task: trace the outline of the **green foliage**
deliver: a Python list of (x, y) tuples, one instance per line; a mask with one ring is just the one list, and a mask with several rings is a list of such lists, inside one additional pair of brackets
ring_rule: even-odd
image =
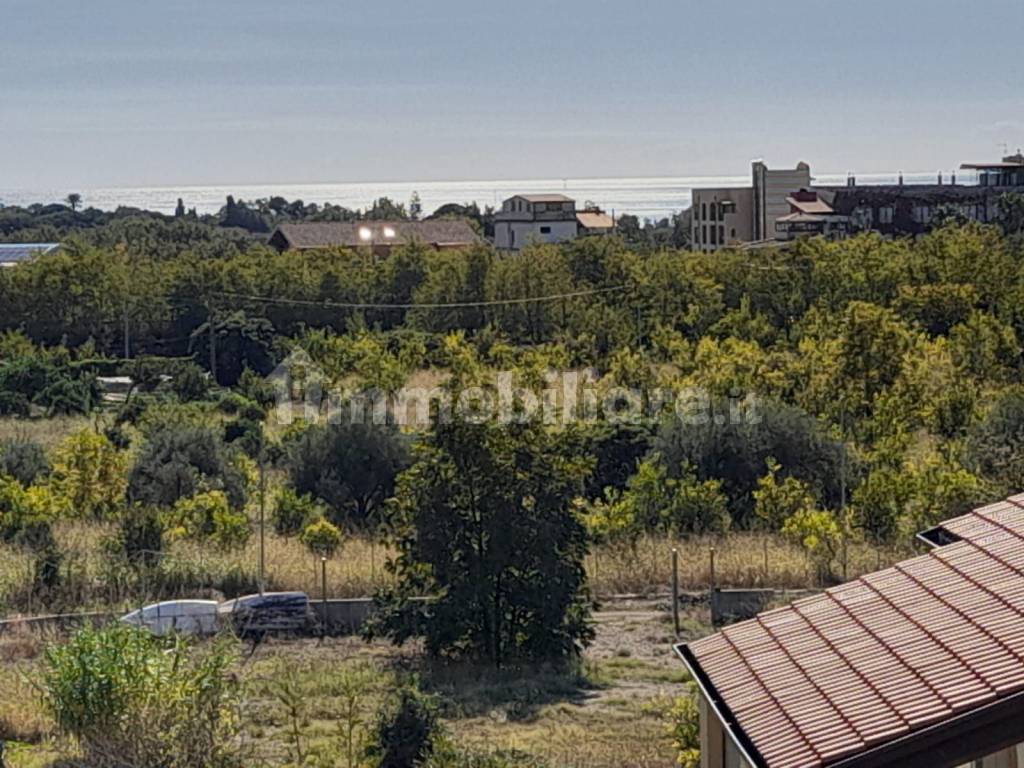
[(209, 391), (210, 385), (206, 376), (200, 367), (191, 363), (182, 367), (172, 380), (172, 388), (174, 392), (182, 402), (191, 402), (205, 399)]
[(440, 737), (440, 726), (436, 706), (419, 692), (409, 687), (403, 687), (388, 703), (380, 714), (375, 730), (374, 741), (367, 752), (378, 768), (412, 768), (426, 764), (433, 753), (435, 742)]
[(311, 523), (323, 517), (325, 513), (324, 507), (311, 496), (300, 494), (290, 487), (282, 487), (276, 495), (272, 516), (273, 524), (276, 532), (283, 536), (294, 536), (300, 533)]
[(17, 480), (24, 486), (29, 486), (38, 480), (45, 478), (50, 473), (50, 463), (42, 446), (34, 442), (23, 440), (9, 440), (0, 440), (0, 475), (6, 475)]
[(1008, 492), (1024, 488), (1024, 388), (1014, 387), (994, 401), (985, 417), (970, 429), (966, 443), (966, 459), (968, 468), (992, 482), (999, 488)]
[(350, 526), (365, 527), (373, 524), (385, 500), (393, 495), (397, 476), (408, 464), (407, 450), (401, 437), (394, 429), (359, 423), (344, 423), (316, 426), (308, 429), (290, 446), (284, 464), (292, 486), (299, 495), (310, 495), (324, 502), (329, 508), (329, 519), (342, 528)]
[(129, 474), (128, 497), (133, 501), (163, 508), (173, 507), (178, 501), (211, 491), (222, 491), (233, 509), (240, 509), (244, 506), (248, 490), (246, 476), (216, 433), (209, 428), (171, 425), (153, 430), (140, 451)]
[(820, 582), (827, 582), (833, 579), (832, 568), (842, 542), (843, 530), (835, 515), (829, 511), (807, 507), (798, 510), (793, 516), (786, 520), (782, 527), (782, 534), (804, 548), (814, 563)]
[(671, 417), (664, 422), (653, 446), (662, 456), (670, 476), (678, 477), (683, 467), (690, 466), (700, 480), (718, 479), (729, 503), (734, 525), (747, 528), (754, 519), (754, 494), (769, 458), (775, 458), (784, 474), (804, 482), (815, 496), (828, 506), (838, 506), (843, 448), (840, 442), (831, 437), (819, 422), (798, 408), (761, 398), (751, 410), (735, 414), (727, 402), (712, 402), (711, 415), (692, 424)]
[(677, 755), (677, 764), (683, 768), (699, 768), (701, 764), (700, 755), (701, 748), (700, 727), (700, 716), (697, 701), (698, 692), (695, 685), (691, 683), (687, 694), (676, 699), (666, 714), (667, 723), (665, 728)]
[(759, 479), (753, 495), (755, 502), (754, 514), (763, 521), (770, 531), (780, 531), (787, 520), (803, 511), (815, 508), (815, 499), (807, 484), (794, 477), (786, 477), (780, 481), (778, 477), (781, 467), (772, 457), (767, 460), (768, 474)]
[(169, 514), (167, 527), (176, 535), (199, 539), (207, 539), (224, 549), (234, 549), (243, 546), (248, 540), (252, 532), (249, 521), (244, 513), (231, 507), (227, 497), (222, 491), (209, 491), (178, 500)]
[(127, 456), (117, 449), (105, 436), (89, 430), (83, 430), (66, 439), (56, 450), (51, 478), (51, 486), (73, 516), (92, 519), (112, 518), (122, 507), (127, 486)]
[[(526, 659), (571, 660), (589, 637), (583, 559), (587, 550), (587, 534), (572, 505), (589, 470), (589, 462), (573, 456), (572, 441), (537, 424), (471, 424), (457, 421), (437, 425), (432, 435), (416, 450), (416, 463), (399, 478), (391, 521), (399, 556), (390, 564), (399, 584), (378, 596), (381, 607), (377, 629), (400, 643), (422, 632), (429, 653), (469, 656), (500, 665)], [(427, 595), (426, 602), (411, 601), (416, 595)]]
[(328, 521), (323, 519), (318, 519), (308, 524), (301, 533), (300, 539), (304, 546), (315, 555), (329, 558), (333, 557), (342, 544), (342, 535), (340, 530)]
[(235, 657), (228, 647), (219, 642), (198, 651), (179, 641), (169, 646), (145, 631), (117, 623), (103, 630), (83, 629), (66, 644), (48, 647), (39, 683), (44, 704), (63, 733), (76, 739), (90, 764), (101, 768), (125, 765), (165, 766), (169, 768), (225, 768), (241, 764), (234, 742), (236, 723), (231, 709), (237, 697), (236, 684), (227, 672)]

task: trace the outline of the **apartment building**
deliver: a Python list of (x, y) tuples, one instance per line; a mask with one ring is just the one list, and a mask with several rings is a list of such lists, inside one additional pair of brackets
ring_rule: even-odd
[(615, 225), (614, 218), (595, 207), (588, 207), (578, 211), (575, 200), (560, 194), (532, 194), (514, 196), (504, 201), (501, 211), (495, 215), (494, 232), (494, 243), (498, 250), (517, 251), (533, 243), (541, 244), (567, 242), (586, 235), (605, 235), (613, 232)]
[(774, 240), (777, 220), (792, 213), (788, 199), (795, 190), (811, 187), (810, 165), (802, 162), (792, 169), (769, 169), (761, 160), (752, 163), (751, 186), (693, 190), (691, 241), (696, 250), (710, 252), (747, 243)]

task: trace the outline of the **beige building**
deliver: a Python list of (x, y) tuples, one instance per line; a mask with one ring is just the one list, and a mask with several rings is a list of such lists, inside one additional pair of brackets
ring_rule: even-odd
[(776, 239), (776, 220), (791, 213), (791, 206), (787, 199), (794, 191), (810, 187), (811, 181), (810, 167), (801, 161), (794, 169), (771, 170), (763, 162), (757, 161), (752, 164), (752, 181), (749, 187), (706, 189), (694, 189), (693, 194), (691, 241), (695, 250), (712, 252), (724, 247)]
[(728, 627), (718, 633), (676, 648), (699, 687), (701, 767), (711, 768), (1023, 768), (1024, 759), (1024, 494), (977, 509), (925, 532), (919, 538), (931, 547), (930, 552)]

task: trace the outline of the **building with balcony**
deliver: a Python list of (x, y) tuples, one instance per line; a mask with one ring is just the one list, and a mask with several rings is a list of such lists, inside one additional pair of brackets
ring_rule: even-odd
[(518, 251), (530, 244), (547, 244), (567, 242), (587, 235), (607, 235), (615, 230), (615, 219), (595, 206), (588, 206), (580, 211), (573, 199), (561, 194), (531, 194), (515, 196), (505, 200), (494, 221), (494, 242), (496, 249), (504, 251)]

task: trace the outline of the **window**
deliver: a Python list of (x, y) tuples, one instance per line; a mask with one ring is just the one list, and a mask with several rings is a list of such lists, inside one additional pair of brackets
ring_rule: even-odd
[(707, 225), (702, 225), (702, 233), (701, 242), (706, 245), (708, 242)]
[(894, 206), (884, 206), (878, 209), (878, 220), (880, 224), (892, 224), (894, 219)]
[(724, 225), (719, 225), (718, 229), (719, 231), (718, 237), (720, 245), (726, 245), (725, 233), (725, 229)]
[(551, 227), (549, 226), (544, 226), (540, 227), (540, 233), (544, 235), (547, 235), (551, 233)]
[(736, 229), (734, 228), (731, 229), (731, 235), (730, 233), (731, 238), (735, 239), (736, 237)]
[(718, 245), (718, 235), (717, 237), (718, 232), (716, 226), (712, 225), (711, 228), (711, 245)]
[(710, 206), (710, 221), (717, 221), (717, 203), (712, 202)]
[(929, 223), (931, 216), (930, 207), (927, 205), (915, 205), (913, 209), (913, 220), (920, 224), (925, 224)]
[(702, 211), (701, 218), (705, 220), (707, 219), (707, 205), (706, 203), (702, 203)]

